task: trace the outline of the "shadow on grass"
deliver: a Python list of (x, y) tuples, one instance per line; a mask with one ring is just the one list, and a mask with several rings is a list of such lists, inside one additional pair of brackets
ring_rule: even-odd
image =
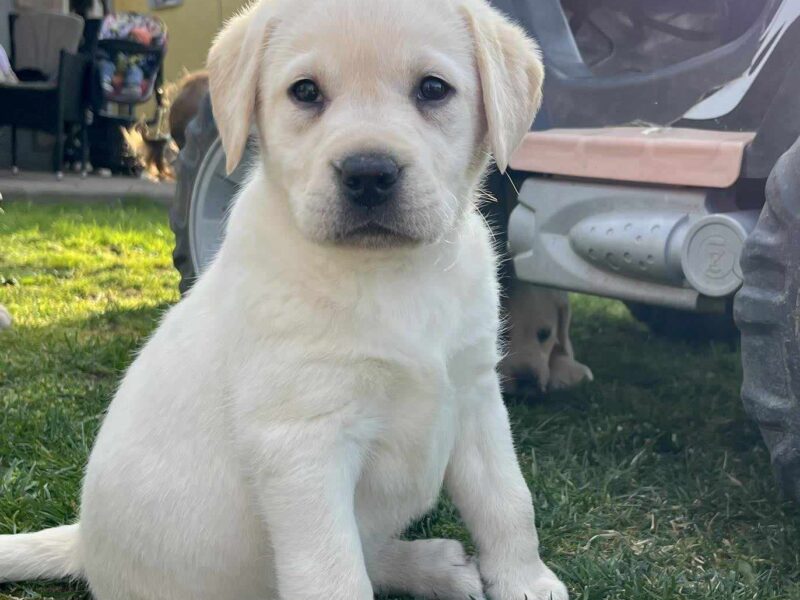
[(7, 383), (16, 376), (42, 374), (55, 369), (62, 371), (76, 369), (91, 376), (102, 375), (118, 375), (126, 369), (132, 360), (133, 354), (144, 342), (171, 304), (165, 303), (159, 305), (133, 308), (112, 308), (86, 318), (56, 320), (45, 325), (17, 324), (0, 338), (0, 356), (7, 355), (0, 365), (0, 383)]

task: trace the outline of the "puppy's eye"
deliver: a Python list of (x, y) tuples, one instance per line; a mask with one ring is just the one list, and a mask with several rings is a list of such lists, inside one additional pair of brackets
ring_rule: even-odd
[(420, 83), (417, 95), (418, 99), (424, 101), (439, 101), (444, 99), (449, 95), (452, 90), (451, 86), (443, 80), (434, 76), (426, 76)]
[(312, 79), (304, 79), (294, 83), (290, 89), (290, 93), (293, 98), (299, 102), (305, 104), (314, 104), (322, 102), (322, 94), (317, 84)]
[(536, 333), (538, 341), (542, 343), (546, 342), (551, 336), (552, 332), (550, 328), (541, 328)]

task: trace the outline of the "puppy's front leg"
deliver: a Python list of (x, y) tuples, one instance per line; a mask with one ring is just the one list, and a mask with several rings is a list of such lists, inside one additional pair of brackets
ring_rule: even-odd
[(354, 511), (354, 491), (362, 465), (361, 450), (354, 438), (348, 437), (334, 418), (322, 416), (306, 421), (273, 422), (249, 427), (249, 455), (245, 459), (250, 465), (261, 515), (266, 524), (274, 554), (280, 600), (373, 600), (373, 591), (367, 573)]
[(531, 494), (524, 480), (514, 451), (507, 412), (501, 395), (497, 374), (493, 369), (485, 368), (468, 389), (462, 391), (462, 398), (469, 404), (463, 407), (460, 429), (446, 475), (445, 485), (450, 496), (458, 508), (478, 547), (480, 572), (487, 585), (486, 593), (493, 600), (567, 600), (567, 589), (540, 559)]

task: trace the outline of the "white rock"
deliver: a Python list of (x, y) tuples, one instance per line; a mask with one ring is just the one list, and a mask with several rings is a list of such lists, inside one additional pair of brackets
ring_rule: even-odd
[(0, 330), (2, 330), (10, 327), (12, 323), (12, 319), (10, 314), (6, 308), (2, 305), (0, 305)]

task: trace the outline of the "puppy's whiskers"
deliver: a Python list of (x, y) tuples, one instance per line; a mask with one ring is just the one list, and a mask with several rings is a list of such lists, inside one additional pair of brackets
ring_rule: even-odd
[[(441, 271), (444, 273), (449, 272), (458, 262), (464, 244), (456, 244), (456, 252), (453, 257), (451, 262)], [(449, 189), (445, 187), (445, 191), (454, 203), (458, 202), (456, 195)], [(459, 228), (457, 233), (458, 237), (456, 240), (460, 242), (464, 233), (463, 228)], [(448, 241), (449, 244), (454, 244), (454, 241)]]
[(507, 171), (503, 174), (511, 185), (515, 193), (515, 199), (519, 198), (520, 192), (515, 183), (511, 177), (508, 171)]

